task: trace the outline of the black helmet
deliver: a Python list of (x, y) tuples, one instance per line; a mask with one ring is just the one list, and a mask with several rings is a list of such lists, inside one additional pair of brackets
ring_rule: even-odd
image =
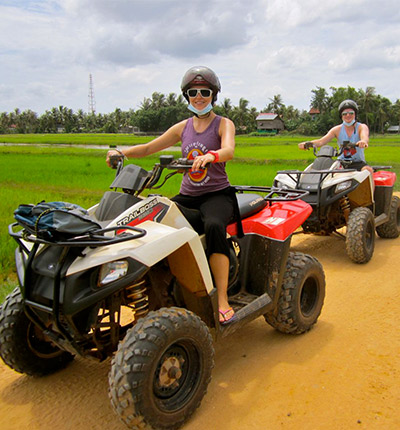
[(355, 111), (355, 115), (357, 116), (358, 110), (358, 106), (356, 102), (350, 99), (348, 99), (341, 102), (338, 108), (340, 117), (342, 116), (342, 112), (346, 109), (352, 109)]
[(216, 74), (212, 70), (207, 67), (203, 66), (196, 66), (189, 69), (185, 74), (182, 80), (181, 87), (182, 92), (187, 101), (189, 101), (186, 91), (188, 90), (191, 85), (209, 85), (213, 91), (213, 95), (212, 104), (214, 104), (217, 99), (217, 94), (221, 89), (221, 85), (219, 80)]

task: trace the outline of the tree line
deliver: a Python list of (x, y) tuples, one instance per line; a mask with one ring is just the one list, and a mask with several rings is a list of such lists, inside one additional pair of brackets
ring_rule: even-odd
[[(150, 98), (144, 98), (138, 109), (125, 111), (118, 108), (107, 114), (86, 113), (81, 109), (76, 112), (64, 106), (54, 107), (40, 115), (29, 109), (21, 112), (18, 108), (9, 113), (5, 112), (0, 113), (0, 133), (55, 133), (60, 131), (68, 133), (83, 133), (94, 132), (115, 133), (136, 130), (148, 133), (164, 131), (174, 124), (192, 115), (187, 108), (187, 103), (183, 96), (172, 93), (165, 95), (155, 91)], [(338, 107), (341, 101), (348, 98), (356, 101), (359, 107), (358, 120), (367, 124), (372, 133), (384, 133), (390, 125), (400, 125), (400, 99), (393, 103), (389, 99), (376, 94), (375, 87), (368, 87), (364, 90), (347, 87), (330, 87), (330, 94), (325, 88), (319, 87), (311, 91), (310, 107), (319, 112), (311, 116), (309, 112), (285, 105), (280, 94), (273, 96), (261, 111), (275, 113), (282, 119), (288, 132), (306, 135), (316, 135), (323, 134), (339, 122)], [(256, 118), (260, 111), (250, 106), (248, 100), (240, 98), (238, 106), (234, 106), (229, 98), (225, 99), (213, 108), (216, 113), (229, 118), (234, 122), (238, 133), (255, 134), (257, 130)]]

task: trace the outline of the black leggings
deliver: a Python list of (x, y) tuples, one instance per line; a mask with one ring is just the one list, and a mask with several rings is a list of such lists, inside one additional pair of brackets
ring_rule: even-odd
[[(230, 187), (219, 191), (197, 196), (191, 196), (179, 194), (171, 199), (178, 204), (179, 207), (194, 229), (200, 234), (204, 232), (206, 237), (207, 255), (210, 256), (215, 253), (225, 254), (229, 258), (230, 251), (229, 244), (226, 238), (226, 230), (227, 226), (234, 218), (234, 207), (233, 194)], [(194, 209), (200, 212), (201, 219), (198, 219), (198, 212), (193, 211)]]
[(368, 164), (367, 163), (363, 161), (358, 161), (360, 162), (353, 162), (348, 165), (347, 165), (343, 168), (348, 169), (356, 169), (357, 171), (361, 171), (363, 167), (368, 166)]

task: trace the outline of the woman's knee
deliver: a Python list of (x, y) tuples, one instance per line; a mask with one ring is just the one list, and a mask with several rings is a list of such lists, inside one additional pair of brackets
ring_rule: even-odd
[(216, 218), (209, 218), (204, 221), (204, 227), (206, 235), (211, 233), (212, 234), (220, 234), (225, 235), (226, 227), (224, 223), (220, 220)]

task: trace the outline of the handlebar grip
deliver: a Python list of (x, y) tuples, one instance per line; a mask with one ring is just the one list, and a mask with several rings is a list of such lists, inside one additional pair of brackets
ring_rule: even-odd
[(112, 169), (117, 169), (120, 162), (122, 163), (124, 159), (125, 158), (121, 155), (112, 155), (109, 157), (110, 163), (110, 165)]

